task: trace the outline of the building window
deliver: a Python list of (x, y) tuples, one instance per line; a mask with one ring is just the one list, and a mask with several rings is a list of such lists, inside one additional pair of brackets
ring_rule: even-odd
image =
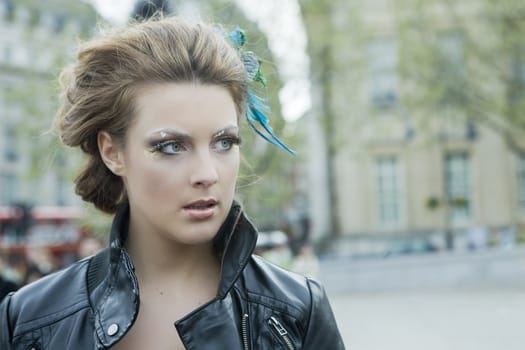
[(438, 42), (438, 47), (439, 63), (438, 70), (442, 86), (436, 88), (441, 91), (441, 103), (447, 105), (455, 105), (461, 107), (466, 103), (465, 87), (466, 81), (464, 55), (464, 41), (462, 36), (457, 33), (448, 33), (440, 35)]
[(64, 15), (58, 15), (55, 17), (54, 26), (53, 30), (54, 28), (55, 33), (57, 33), (61, 32), (64, 28), (66, 19)]
[(9, 43), (5, 43), (2, 50), (2, 62), (6, 64), (11, 64), (13, 59), (13, 51), (12, 47)]
[(7, 125), (4, 129), (4, 159), (8, 162), (12, 162), (17, 161), (18, 157), (16, 145), (16, 134), (15, 128), (11, 125)]
[(12, 1), (10, 0), (0, 0), (0, 15), (2, 19), (12, 20), (14, 15), (14, 6)]
[(15, 175), (10, 173), (6, 173), (4, 174), (0, 174), (0, 187), (1, 191), (0, 200), (0, 204), (5, 205), (11, 205), (16, 202), (17, 198), (16, 199), (17, 183), (17, 179)]
[(446, 155), (445, 162), (445, 168), (446, 190), (449, 203), (449, 217), (452, 223), (462, 222), (470, 218), (471, 214), (471, 189), (470, 182), (469, 157), (467, 153), (461, 152), (463, 153), (453, 153)]
[(369, 80), (369, 93), (371, 105), (375, 108), (380, 109), (384, 109), (392, 107), (396, 104), (398, 99), (397, 92), (398, 87), (397, 72), (398, 57), (397, 56), (397, 48), (394, 42), (388, 39), (370, 41), (368, 44)]
[(518, 204), (520, 208), (525, 208), (525, 154), (521, 154), (518, 156), (517, 165), (517, 169), (518, 189)]
[(20, 24), (24, 26), (28, 24), (29, 24), (31, 15), (30, 14), (29, 10), (25, 7), (21, 6), (18, 6), (15, 11), (15, 18)]
[(52, 15), (48, 12), (42, 12), (40, 16), (40, 25), (44, 28), (50, 31), (52, 31), (54, 28), (54, 19)]
[(451, 75), (457, 75), (455, 74), (464, 75), (464, 60), (463, 39), (461, 35), (457, 33), (448, 33), (446, 34), (442, 34), (439, 38), (439, 42), (438, 42), (441, 59), (443, 73)]
[(377, 201), (378, 206), (377, 210), (379, 223), (383, 226), (386, 226), (399, 224), (400, 218), (400, 201), (398, 167), (397, 157), (393, 156), (382, 156), (376, 160)]
[(519, 111), (521, 111), (520, 107), (522, 102), (525, 100), (525, 45), (520, 48), (516, 48), (514, 55), (511, 60), (511, 70), (512, 74), (510, 80), (511, 87), (509, 90), (511, 106), (513, 106)]

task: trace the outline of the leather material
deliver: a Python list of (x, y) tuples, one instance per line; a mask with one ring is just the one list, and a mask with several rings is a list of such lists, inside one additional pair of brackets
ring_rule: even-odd
[[(186, 349), (240, 349), (345, 349), (323, 287), (314, 280), (294, 274), (276, 266), (252, 254), (257, 240), (257, 231), (235, 203), (214, 241), (217, 254), (221, 262), (221, 281), (216, 298), (173, 323)], [(33, 348), (43, 350), (82, 349), (108, 349), (120, 340), (133, 325), (140, 308), (140, 297), (139, 288), (131, 259), (122, 247), (127, 235), (128, 208), (122, 208), (115, 217), (110, 238), (110, 246), (97, 256), (84, 259), (65, 269), (35, 282), (8, 296), (0, 305), (0, 350), (24, 350)]]

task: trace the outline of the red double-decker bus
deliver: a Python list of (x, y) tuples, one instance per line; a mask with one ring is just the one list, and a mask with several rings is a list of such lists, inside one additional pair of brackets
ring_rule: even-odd
[(76, 207), (42, 206), (37, 206), (30, 208), (15, 206), (5, 207), (0, 207), (0, 253), (8, 258), (19, 255), (25, 255), (28, 249), (37, 248), (44, 248), (59, 258), (65, 254), (77, 254), (81, 238), (82, 239), (84, 232), (80, 222), (83, 217), (83, 209)]

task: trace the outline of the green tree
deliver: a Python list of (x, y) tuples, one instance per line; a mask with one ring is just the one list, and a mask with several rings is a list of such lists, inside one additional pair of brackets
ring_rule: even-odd
[(337, 182), (335, 164), (335, 159), (338, 150), (339, 140), (336, 136), (336, 113), (333, 109), (334, 93), (334, 82), (336, 71), (334, 60), (335, 48), (335, 33), (332, 15), (334, 2), (325, 0), (324, 1), (307, 0), (299, 2), (305, 25), (308, 39), (308, 49), (313, 69), (311, 73), (312, 84), (318, 88), (320, 96), (320, 115), (322, 128), (327, 144), (326, 168), (328, 179), (328, 201), (331, 207), (327, 209), (330, 214), (330, 235), (337, 236), (341, 234), (341, 229), (338, 216), (339, 208), (339, 199), (337, 193)]
[[(254, 133), (249, 127), (245, 121), (241, 121), (243, 142), (242, 149), (243, 158), (238, 185), (238, 194), (248, 212), (254, 214), (254, 219), (259, 227), (275, 227), (283, 218), (283, 207), (290, 203), (298, 193), (294, 182), (296, 173), (297, 159), (286, 152), (267, 143)], [(267, 80), (267, 87), (258, 86), (258, 94), (266, 99), (271, 109), (269, 115), (274, 133), (294, 149), (294, 135), (284, 135), (285, 123), (281, 111), (278, 94), (282, 84), (275, 60), (269, 48), (265, 34), (260, 31), (257, 26), (246, 17), (232, 1), (220, 0), (207, 2), (200, 2), (206, 17), (214, 16), (210, 20), (215, 23), (224, 24), (226, 30), (232, 30), (237, 24), (247, 33), (247, 49), (256, 53), (262, 59), (262, 70)]]
[[(242, 159), (237, 193), (248, 213), (253, 213), (256, 224), (260, 227), (275, 227), (283, 217), (283, 206), (293, 200), (297, 191), (293, 183), (296, 160), (289, 154), (265, 142), (252, 131), (244, 120), (241, 120), (242, 154)], [(293, 137), (283, 136), (285, 123), (281, 113), (281, 107), (279, 102), (278, 93), (282, 83), (271, 52), (265, 36), (253, 22), (249, 21), (246, 17), (232, 1), (224, 0), (215, 0), (211, 1), (186, 1), (176, 2), (172, 1), (156, 2), (158, 9), (160, 2), (172, 14), (181, 14), (182, 9), (187, 9), (188, 5), (197, 9), (204, 21), (214, 23), (224, 27), (225, 32), (232, 31), (237, 24), (247, 33), (247, 49), (254, 52), (262, 59), (262, 70), (267, 80), (267, 88), (259, 86), (256, 90), (260, 96), (266, 99), (271, 111), (269, 115), (274, 132), (293, 148), (294, 144)], [(106, 216), (92, 214), (88, 224), (96, 230), (101, 231), (111, 223)], [(150, 7), (147, 13), (155, 13)]]
[(404, 89), (402, 99), (408, 110), (428, 120), (448, 118), (484, 124), (502, 135), (512, 151), (525, 151), (523, 140), (525, 126), (525, 2), (517, 0), (486, 0), (459, 2), (444, 0), (396, 0), (397, 15), (400, 38), (400, 69)]
[[(395, 0), (396, 16), (400, 41), (400, 72), (403, 90), (401, 94), (402, 103), (420, 125), (433, 132), (438, 126), (437, 142), (445, 143), (461, 129), (462, 137), (474, 141), (478, 133), (476, 125), (482, 125), (498, 133), (506, 143), (510, 151), (523, 154), (525, 150), (525, 53), (525, 2), (517, 0), (483, 0), (456, 2), (448, 0)], [(467, 204), (466, 198), (452, 198), (444, 187), (442, 206), (449, 215), (451, 208)], [(450, 218), (447, 214), (446, 228), (449, 248), (453, 248)]]
[[(4, 21), (20, 36), (19, 44), (30, 56), (30, 64), (20, 65), (14, 60), (4, 63), (0, 68), (0, 74), (5, 78), (3, 90), (3, 126), (7, 128), (6, 134), (13, 144), (8, 146), (14, 150), (18, 165), (16, 176), (23, 187), (38, 189), (39, 181), (45, 173), (53, 173), (59, 182), (66, 183), (68, 156), (64, 149), (58, 146), (58, 138), (52, 132), (52, 122), (57, 106), (57, 88), (56, 83), (59, 70), (64, 65), (72, 51), (73, 44), (77, 36), (85, 36), (93, 30), (96, 16), (93, 8), (86, 4), (72, 3), (56, 0), (43, 3), (32, 0), (23, 0), (16, 3), (5, 15)], [(11, 47), (12, 52), (17, 48)]]

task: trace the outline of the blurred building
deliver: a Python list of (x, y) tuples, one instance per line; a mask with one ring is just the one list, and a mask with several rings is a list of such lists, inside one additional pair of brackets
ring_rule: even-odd
[(49, 0), (45, 1), (31, 0), (22, 1), (0, 0), (0, 98), (0, 206), (23, 202), (33, 205), (71, 205), (75, 200), (72, 189), (72, 183), (66, 172), (66, 165), (71, 161), (57, 145), (57, 136), (50, 131), (57, 104), (57, 78), (60, 68), (70, 60), (74, 53), (76, 40), (93, 32), (96, 21), (96, 14), (93, 8), (84, 1)]
[[(335, 0), (322, 2), (306, 1), (302, 2), (312, 58), (314, 108), (305, 119), (308, 123), (307, 142), (310, 158), (308, 168), (310, 213), (314, 237), (319, 238), (334, 231), (345, 237), (426, 237), (439, 248), (454, 246), (447, 233), (454, 233), (455, 247), (464, 246), (470, 228), (483, 226), (490, 235), (515, 235), (519, 225), (525, 223), (525, 163), (523, 135), (510, 140), (505, 137), (513, 132), (512, 125), (496, 118), (488, 121), (482, 111), (476, 113), (463, 107), (462, 101), (456, 102), (462, 95), (459, 86), (445, 87), (432, 93), (451, 92), (452, 103), (437, 104), (430, 118), (422, 105), (411, 103), (413, 97), (423, 93), (409, 77), (418, 61), (411, 55), (422, 54), (414, 48), (422, 44), (421, 35), (411, 37), (406, 34), (426, 26), (437, 49), (420, 59), (437, 60), (445, 66), (442, 74), (450, 74), (452, 78), (465, 77), (473, 85), (485, 81), (488, 98), (498, 102), (503, 101), (507, 91), (503, 80), (490, 79), (501, 71), (480, 71), (472, 47), (472, 41), (488, 44), (480, 49), (498, 47), (499, 36), (486, 36), (492, 30), (485, 20), (492, 15), (480, 16), (481, 2), (461, 2), (453, 12), (447, 12), (446, 1), (392, 1), (386, 0), (358, 1)], [(515, 75), (525, 84), (525, 59), (514, 61), (502, 54), (501, 63), (512, 62), (520, 74)], [(465, 38), (466, 29), (457, 23), (473, 29), (475, 38)], [(340, 244), (341, 249), (355, 249), (355, 244), (351, 247)], [(429, 16), (425, 19), (417, 18), (421, 13)], [(478, 69), (479, 76), (468, 76)], [(497, 129), (500, 124), (506, 133)]]

